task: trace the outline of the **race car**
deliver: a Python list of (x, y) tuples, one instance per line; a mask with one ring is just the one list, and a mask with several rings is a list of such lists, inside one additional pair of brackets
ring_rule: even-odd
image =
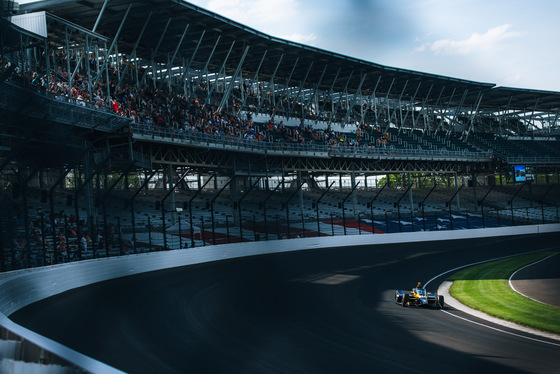
[(395, 302), (402, 305), (404, 307), (409, 306), (438, 308), (443, 309), (444, 305), (444, 296), (427, 292), (425, 288), (421, 287), (421, 283), (418, 283), (417, 287), (414, 288), (410, 291), (400, 290), (396, 290), (395, 295)]

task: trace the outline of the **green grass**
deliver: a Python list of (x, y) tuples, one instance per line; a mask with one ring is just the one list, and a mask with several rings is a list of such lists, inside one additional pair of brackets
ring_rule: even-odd
[(455, 281), (450, 290), (451, 296), (468, 306), (498, 318), (541, 330), (560, 334), (560, 308), (540, 303), (525, 297), (512, 290), (508, 282), (509, 277), (517, 270), (524, 266), (551, 255), (551, 252), (538, 252), (490, 262), (467, 268), (452, 275), (447, 279)]

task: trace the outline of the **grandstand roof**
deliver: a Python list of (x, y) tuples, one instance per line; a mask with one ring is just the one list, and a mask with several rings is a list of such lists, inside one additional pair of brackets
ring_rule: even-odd
[[(248, 53), (242, 65), (243, 78), (253, 78), (257, 70), (259, 81), (267, 81), (276, 73), (274, 82), (286, 84), (291, 76), (290, 85), (295, 86), (302, 84), (307, 88), (313, 88), (317, 83), (323, 91), (330, 91), (331, 87), (338, 92), (356, 93), (361, 85), (361, 92), (365, 97), (374, 94), (378, 97), (400, 98), (404, 101), (416, 100), (428, 103), (447, 103), (451, 106), (475, 107), (480, 93), (484, 92), (481, 107), (505, 107), (509, 102), (509, 108), (523, 110), (537, 106), (536, 110), (547, 110), (560, 107), (560, 93), (502, 88), (494, 88), (495, 84), (471, 81), (386, 66), (285, 40), (268, 35), (181, 0), (109, 0), (95, 32), (110, 38), (115, 36), (130, 5), (130, 10), (119, 38), (119, 52), (130, 53), (143, 27), (147, 23), (147, 30), (139, 44), (137, 51), (138, 56), (149, 61), (161, 38), (162, 42), (154, 61), (166, 64), (180, 43), (176, 65), (181, 65), (182, 58), (190, 60), (191, 68), (202, 70), (209, 59), (210, 71), (219, 71), (225, 60), (228, 74), (233, 74), (248, 47)], [(45, 0), (20, 6), (20, 10), (29, 12), (44, 10), (92, 30), (104, 4), (104, 0)], [(189, 25), (185, 39), (180, 42), (187, 25)]]
[(482, 100), (481, 107), (489, 108), (514, 109), (528, 111), (536, 110), (537, 111), (556, 111), (560, 110), (560, 92), (524, 89), (507, 87), (496, 87), (484, 93), (484, 99)]

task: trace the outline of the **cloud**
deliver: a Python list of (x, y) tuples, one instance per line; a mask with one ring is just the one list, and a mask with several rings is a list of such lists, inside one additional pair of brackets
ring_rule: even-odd
[(511, 25), (506, 24), (489, 29), (485, 34), (473, 33), (469, 38), (462, 40), (443, 39), (432, 42), (426, 43), (415, 49), (415, 52), (423, 52), (427, 50), (431, 51), (436, 55), (467, 55), (475, 52), (495, 50), (501, 48), (504, 42), (522, 35), (520, 32), (510, 31)]
[(269, 0), (265, 1), (253, 0), (212, 0), (202, 1), (198, 0), (197, 3), (211, 11), (257, 29), (257, 30), (278, 35), (280, 30), (284, 31), (292, 26), (294, 21), (301, 15), (299, 0)]
[(317, 41), (317, 36), (315, 33), (311, 33), (306, 35), (304, 35), (297, 33), (292, 33), (294, 34), (286, 35), (280, 35), (279, 38), (293, 41), (297, 43), (306, 44), (312, 44), (316, 39)]
[(507, 76), (503, 79), (504, 84), (508, 86), (514, 86), (520, 83), (522, 79), (522, 77), (520, 73), (514, 73), (513, 75)]

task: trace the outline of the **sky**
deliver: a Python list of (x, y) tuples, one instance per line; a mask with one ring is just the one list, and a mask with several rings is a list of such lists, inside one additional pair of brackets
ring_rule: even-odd
[[(501, 86), (560, 91), (560, 1), (554, 0), (188, 0), (191, 3), (270, 35), (384, 65), (482, 82), (494, 83)], [(20, 4), (32, 1), (19, 0)]]

